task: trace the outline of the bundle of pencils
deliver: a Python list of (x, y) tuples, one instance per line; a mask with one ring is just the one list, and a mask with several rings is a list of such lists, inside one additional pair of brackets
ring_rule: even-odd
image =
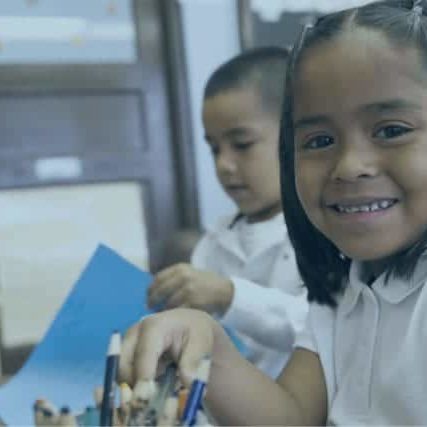
[(36, 426), (145, 426), (149, 427), (160, 426), (206, 426), (210, 425), (202, 409), (202, 402), (209, 374), (210, 364), (210, 358), (203, 359), (190, 390), (183, 388), (178, 381), (176, 367), (173, 363), (168, 366), (163, 374), (155, 381), (138, 382), (133, 391), (128, 384), (123, 383), (119, 385), (120, 398), (118, 404), (116, 403), (117, 373), (120, 354), (120, 337), (119, 333), (114, 333), (111, 338), (107, 356), (104, 380), (104, 386), (94, 390), (95, 406), (88, 406), (83, 413), (76, 416), (72, 415), (68, 407), (63, 407), (59, 410), (46, 400), (41, 398), (34, 403), (34, 419)]
[[(209, 373), (210, 360), (205, 358), (200, 367), (198, 373), (189, 391), (182, 387), (177, 379), (176, 365), (170, 364), (156, 382), (139, 383), (131, 393), (127, 393), (129, 399), (123, 399), (124, 393), (121, 393), (122, 399), (117, 418), (121, 421), (121, 425), (138, 426), (189, 426), (210, 425), (202, 409), (202, 402)], [(122, 384), (119, 388), (130, 390), (129, 386)]]
[(71, 413), (70, 409), (66, 406), (62, 407), (58, 412), (57, 408), (48, 401), (44, 399), (38, 399), (34, 404), (33, 411), (34, 409), (34, 421), (36, 426), (77, 426), (77, 422), (75, 417)]

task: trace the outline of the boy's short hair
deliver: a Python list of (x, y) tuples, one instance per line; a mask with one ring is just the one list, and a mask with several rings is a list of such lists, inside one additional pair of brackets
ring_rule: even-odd
[(280, 113), (284, 92), (286, 67), (289, 54), (288, 49), (277, 47), (262, 47), (246, 51), (234, 57), (217, 68), (209, 78), (204, 91), (204, 99), (214, 96), (224, 91), (245, 88), (254, 88), (258, 90), (263, 102), (263, 107), (268, 111), (274, 113)]

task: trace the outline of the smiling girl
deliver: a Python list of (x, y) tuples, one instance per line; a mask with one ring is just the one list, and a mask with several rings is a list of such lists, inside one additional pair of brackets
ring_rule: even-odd
[(215, 322), (205, 314), (189, 310), (178, 310), (149, 318), (129, 331), (122, 362), (122, 373), (128, 380), (153, 380), (160, 354), (168, 352), (178, 361), (182, 377), (188, 382), (205, 354), (213, 356), (207, 402), (220, 423), (231, 425), (312, 425), (385, 424), (418, 425), (427, 423), (427, 287), (427, 72), (427, 9), (423, 1), (386, 0), (322, 17), (313, 28), (306, 29), (294, 49), (289, 71), (281, 134), (282, 190), (287, 225), (311, 304), (307, 325), (297, 338), (293, 357), (275, 384), (239, 356)]

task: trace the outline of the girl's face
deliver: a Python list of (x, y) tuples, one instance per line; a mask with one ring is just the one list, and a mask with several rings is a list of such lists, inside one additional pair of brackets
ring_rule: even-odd
[(324, 42), (306, 52), (297, 70), (294, 111), (296, 184), (299, 197), (306, 213), (313, 224), (345, 254), (350, 258), (365, 261), (381, 260), (414, 243), (427, 227), (427, 76), (417, 50), (409, 48), (396, 48), (381, 34), (364, 29), (354, 29), (335, 40)]

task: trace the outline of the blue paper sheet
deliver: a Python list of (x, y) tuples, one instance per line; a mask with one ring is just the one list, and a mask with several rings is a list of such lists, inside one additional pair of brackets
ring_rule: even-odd
[[(59, 407), (67, 404), (74, 413), (80, 412), (88, 405), (93, 405), (93, 391), (96, 386), (103, 384), (105, 356), (111, 334), (115, 329), (123, 333), (143, 316), (153, 313), (146, 307), (146, 292), (153, 276), (140, 270), (107, 247), (100, 245), (63, 304), (43, 339), (33, 352), (22, 369), (10, 382), (0, 388), (0, 418), (9, 425), (33, 425), (32, 406), (37, 398), (46, 398)], [(227, 330), (232, 340), (241, 353), (245, 356), (245, 347), (233, 331)]]
[(97, 250), (64, 303), (42, 341), (36, 348), (23, 368), (9, 383), (0, 388), (0, 417), (9, 425), (33, 425), (32, 406), (36, 398), (45, 397), (58, 406), (67, 405), (76, 413), (86, 406), (93, 403), (92, 395), (95, 386), (102, 385), (106, 353), (110, 336), (114, 330), (124, 331), (143, 316), (150, 313), (146, 307), (146, 290), (152, 280), (150, 275), (142, 271), (122, 258), (110, 249), (101, 245)]

